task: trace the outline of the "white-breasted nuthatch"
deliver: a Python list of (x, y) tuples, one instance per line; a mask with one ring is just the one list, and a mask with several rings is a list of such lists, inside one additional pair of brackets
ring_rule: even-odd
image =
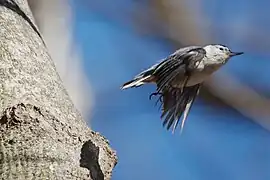
[(171, 55), (164, 59), (159, 63), (142, 72), (136, 76), (132, 80), (125, 83), (120, 89), (125, 89), (133, 87), (137, 87), (149, 83), (155, 83), (157, 86), (157, 92), (150, 94), (150, 100), (152, 95), (159, 95), (159, 99), (162, 104), (162, 113), (161, 118), (165, 118), (163, 122), (163, 126), (167, 125), (168, 130), (173, 124), (172, 131), (174, 132), (183, 113), (183, 117), (181, 125), (181, 133), (184, 126), (185, 120), (186, 120), (191, 107), (196, 97), (203, 82), (214, 72), (227, 62), (231, 57), (243, 54), (243, 52), (233, 52), (227, 47), (223, 45), (210, 45), (202, 46), (191, 46), (179, 49)]

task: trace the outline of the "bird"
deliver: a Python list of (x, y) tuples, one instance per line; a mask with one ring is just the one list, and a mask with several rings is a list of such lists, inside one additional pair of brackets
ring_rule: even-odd
[(161, 103), (162, 109), (161, 119), (163, 119), (163, 125), (167, 130), (172, 129), (173, 134), (178, 126), (181, 116), (182, 118), (180, 132), (182, 133), (185, 123), (193, 103), (198, 95), (203, 83), (215, 72), (228, 62), (230, 58), (243, 54), (243, 52), (232, 52), (227, 46), (220, 44), (208, 44), (210, 45), (198, 46), (189, 46), (178, 49), (173, 53), (147, 69), (142, 71), (131, 80), (123, 84), (120, 89), (124, 90), (130, 88), (139, 87), (146, 84), (156, 84), (156, 91), (149, 96), (150, 100), (154, 96), (159, 96), (158, 101)]

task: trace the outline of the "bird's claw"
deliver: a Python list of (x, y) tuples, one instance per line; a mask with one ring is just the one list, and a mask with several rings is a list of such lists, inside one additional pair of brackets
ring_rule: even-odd
[(157, 105), (159, 101), (162, 105), (163, 101), (162, 99), (163, 95), (163, 94), (159, 92), (156, 92), (152, 93), (149, 97), (150, 101), (152, 98), (152, 96), (156, 96), (159, 95), (158, 99), (155, 104), (156, 105)]
[(153, 99), (152, 98), (152, 96), (162, 95), (163, 94), (159, 92), (155, 92), (151, 94), (150, 93), (149, 100)]

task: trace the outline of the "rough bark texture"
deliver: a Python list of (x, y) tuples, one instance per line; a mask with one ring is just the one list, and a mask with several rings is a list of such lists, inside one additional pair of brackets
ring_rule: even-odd
[[(2, 179), (105, 179), (110, 179), (112, 170), (116, 163), (116, 156), (110, 147), (106, 139), (97, 133), (93, 132), (87, 127), (80, 114), (76, 109), (70, 99), (56, 71), (55, 67), (40, 38), (26, 21), (20, 16), (14, 12), (0, 5), (0, 55), (1, 59), (0, 68), (0, 175)], [(31, 17), (26, 0), (18, 0), (17, 3), (29, 17)]]
[[(85, 119), (86, 117), (89, 123), (92, 114), (91, 112), (94, 99), (92, 96), (92, 90), (85, 73), (85, 68), (83, 68), (82, 55), (79, 45), (75, 43), (74, 36), (74, 23), (75, 13), (73, 9), (70, 4), (70, 0), (28, 0), (29, 5), (40, 31), (44, 37), (48, 51), (53, 60), (56, 67), (57, 71), (60, 76), (67, 91), (72, 101), (76, 107), (80, 112)], [(85, 101), (86, 98), (89, 101)]]

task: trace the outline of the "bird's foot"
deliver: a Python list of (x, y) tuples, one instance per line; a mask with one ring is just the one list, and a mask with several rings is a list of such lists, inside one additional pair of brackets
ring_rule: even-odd
[(163, 98), (163, 94), (159, 92), (154, 92), (156, 93), (152, 93), (149, 97), (150, 101), (152, 98), (152, 96), (156, 96), (159, 95), (158, 99), (155, 104), (156, 106), (160, 101), (161, 105), (163, 103), (162, 96)]
[(151, 94), (150, 93), (149, 99), (151, 100), (153, 95), (154, 96), (160, 95), (159, 99), (162, 95), (163, 94), (159, 92), (155, 92)]

